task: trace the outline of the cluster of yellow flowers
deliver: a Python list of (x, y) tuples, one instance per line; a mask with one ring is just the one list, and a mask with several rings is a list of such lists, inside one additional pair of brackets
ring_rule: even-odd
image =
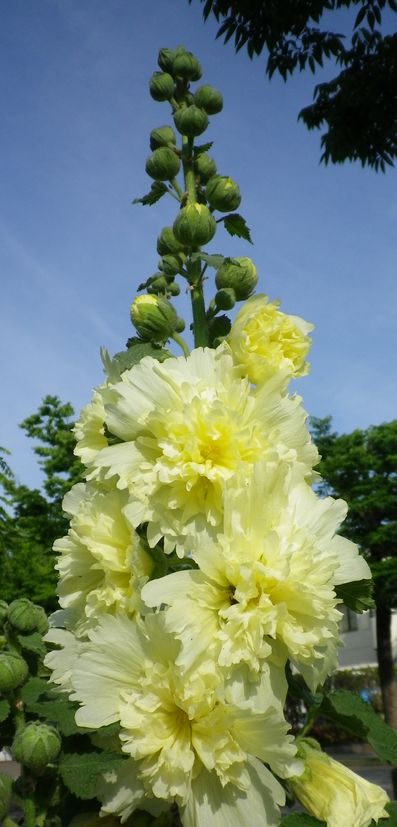
[(196, 348), (189, 356), (172, 357), (161, 363), (150, 356), (98, 387), (76, 426), (77, 452), (86, 468), (86, 482), (75, 486), (64, 501), (71, 522), (67, 536), (57, 541), (60, 611), (55, 614), (48, 639), (59, 646), (46, 658), (54, 681), (80, 706), (75, 719), (83, 728), (96, 729), (112, 723), (119, 724), (119, 749), (126, 757), (121, 770), (106, 774), (100, 793), (103, 815), (113, 813), (124, 821), (138, 808), (157, 815), (176, 801), (184, 827), (277, 827), (288, 783), (307, 809), (332, 827), (365, 827), (385, 815), (386, 793), (328, 759), (310, 741), (294, 741), (283, 713), (287, 690), (285, 667), (288, 660), (313, 690), (336, 667), (340, 614), (335, 586), (370, 578), (369, 568), (354, 544), (336, 534), (346, 512), (345, 502), (319, 498), (312, 488), (318, 456), (307, 429), (300, 396), (288, 394), (289, 380), (307, 373), (310, 324), (283, 313), (263, 295), (250, 298), (238, 313), (227, 341), (216, 349)]

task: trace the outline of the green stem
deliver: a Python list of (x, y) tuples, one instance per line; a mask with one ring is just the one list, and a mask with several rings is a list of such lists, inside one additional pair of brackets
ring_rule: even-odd
[[(188, 278), (190, 286), (192, 308), (194, 341), (195, 347), (204, 347), (208, 345), (208, 329), (205, 306), (203, 291), (203, 284), (200, 261), (190, 262), (188, 269)], [(182, 159), (185, 189), (187, 196), (187, 205), (197, 201), (196, 188), (196, 182), (194, 170), (194, 162), (193, 151), (194, 143), (193, 139), (186, 136), (182, 136)]]
[(178, 333), (174, 332), (172, 335), (172, 339), (180, 346), (186, 358), (189, 354), (189, 349), (185, 341), (184, 340)]
[(194, 170), (193, 149), (193, 139), (183, 135), (182, 138), (182, 158), (184, 177), (185, 188), (187, 195), (187, 202), (188, 204), (196, 202), (196, 186)]
[(183, 197), (183, 193), (178, 184), (178, 183), (175, 178), (170, 181), (170, 182), (172, 186), (177, 194), (179, 202), (180, 201), (181, 201)]
[(2, 825), (3, 823), (3, 827), (18, 827), (17, 823), (11, 818), (8, 816), (6, 816), (3, 820)]
[(208, 330), (205, 306), (201, 280), (191, 285), (191, 297), (193, 321), (194, 343), (196, 347), (204, 347), (208, 346)]
[(24, 819), (24, 827), (37, 827), (36, 823), (36, 819), (35, 806), (33, 798), (29, 796), (29, 797), (25, 798), (23, 802)]

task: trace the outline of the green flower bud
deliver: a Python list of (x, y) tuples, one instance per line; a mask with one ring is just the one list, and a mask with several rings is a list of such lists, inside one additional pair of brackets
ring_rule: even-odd
[(211, 207), (222, 212), (227, 212), (235, 210), (239, 205), (241, 201), (241, 196), (239, 188), (231, 178), (217, 175), (210, 179), (206, 187), (206, 197)]
[(135, 298), (131, 305), (131, 320), (141, 338), (145, 341), (153, 341), (159, 343), (164, 343), (172, 334), (175, 330), (175, 326), (177, 322), (177, 313), (170, 303), (166, 299), (153, 295), (146, 294)]
[(232, 309), (236, 302), (236, 296), (233, 288), (228, 288), (223, 288), (218, 291), (215, 296), (215, 302), (217, 307), (223, 310), (227, 310)]
[(173, 230), (177, 239), (186, 246), (191, 247), (198, 247), (206, 244), (214, 237), (216, 230), (216, 223), (207, 206), (195, 202), (182, 208), (179, 212), (173, 226)]
[(185, 322), (182, 318), (178, 317), (177, 323), (175, 329), (176, 332), (179, 333), (183, 332), (185, 328)]
[(197, 158), (195, 162), (195, 169), (200, 178), (203, 183), (207, 183), (208, 180), (216, 174), (216, 164), (214, 160), (206, 153), (201, 153)]
[(0, 600), (0, 628), (3, 628), (4, 622), (6, 621), (8, 614), (8, 607), (9, 609), (7, 602), (3, 600)]
[(196, 90), (194, 97), (195, 102), (198, 107), (200, 107), (206, 111), (208, 115), (213, 115), (219, 113), (223, 107), (223, 99), (220, 92), (210, 85), (203, 85)]
[(27, 598), (20, 598), (13, 601), (10, 605), (8, 611), (8, 621), (18, 632), (25, 633), (36, 631), (42, 622), (43, 609), (41, 607), (34, 604)]
[(176, 110), (174, 114), (174, 122), (177, 129), (181, 134), (190, 137), (195, 137), (204, 132), (208, 125), (208, 117), (205, 111), (193, 105)]
[(17, 654), (9, 651), (0, 652), (0, 692), (8, 692), (12, 691), (24, 683), (28, 676), (28, 666), (24, 659)]
[(53, 763), (59, 754), (61, 747), (61, 739), (57, 730), (53, 727), (44, 723), (38, 722), (30, 722), (21, 730), (15, 736), (11, 749), (14, 759), (36, 773), (40, 773), (49, 763)]
[[(180, 285), (175, 282), (170, 282), (168, 286), (168, 291), (171, 296), (178, 296), (180, 293)], [(181, 332), (177, 325), (175, 329), (177, 333), (178, 332)], [(183, 325), (185, 326), (185, 324), (183, 321)]]
[(160, 274), (155, 278), (152, 277), (150, 284), (148, 286), (148, 293), (157, 295), (161, 293), (165, 293), (168, 288), (168, 282), (166, 276), (162, 274)]
[(11, 802), (12, 796), (12, 778), (8, 775), (1, 772), (0, 775), (0, 820), (4, 819), (7, 814), (8, 814)]
[(229, 318), (225, 315), (220, 315), (222, 316), (217, 316), (210, 320), (209, 325), (209, 332), (210, 344), (217, 347), (229, 333), (231, 328), (231, 322)]
[(160, 68), (164, 72), (170, 72), (172, 68), (173, 62), (175, 55), (175, 51), (167, 48), (163, 48), (159, 50), (158, 59), (158, 64)]
[(172, 76), (166, 72), (154, 72), (149, 81), (149, 88), (150, 94), (154, 100), (161, 102), (172, 98), (174, 91), (174, 81)]
[(184, 250), (184, 246), (181, 242), (177, 240), (171, 227), (164, 227), (161, 232), (157, 240), (157, 250), (158, 254), (162, 256), (169, 253), (176, 254)]
[(180, 167), (180, 159), (173, 150), (167, 147), (162, 147), (156, 150), (148, 158), (146, 162), (145, 168), (148, 175), (156, 180), (164, 181), (173, 179), (178, 174)]
[(170, 126), (166, 125), (153, 129), (150, 134), (150, 149), (153, 151), (158, 148), (165, 146), (171, 147), (176, 145), (176, 138), (175, 134), (173, 130)]
[(173, 276), (179, 273), (181, 269), (182, 264), (181, 259), (177, 256), (171, 254), (167, 254), (162, 257), (160, 265), (159, 265), (161, 269), (166, 275)]
[(172, 66), (172, 72), (173, 76), (177, 76), (186, 80), (195, 81), (199, 80), (202, 75), (202, 69), (200, 64), (193, 54), (182, 47), (178, 47), (175, 51)]
[(218, 290), (222, 288), (233, 288), (237, 301), (247, 300), (252, 293), (256, 285), (258, 280), (255, 266), (251, 259), (246, 257), (238, 258), (226, 258), (222, 265), (217, 269), (215, 280)]

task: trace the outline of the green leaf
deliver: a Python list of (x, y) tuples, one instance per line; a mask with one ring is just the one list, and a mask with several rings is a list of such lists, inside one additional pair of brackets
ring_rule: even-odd
[(373, 585), (372, 580), (362, 580), (360, 581), (337, 585), (335, 588), (335, 592), (338, 598), (342, 600), (347, 607), (358, 613), (361, 613), (375, 606), (372, 594)]
[(319, 713), (340, 726), (350, 733), (369, 743), (380, 759), (397, 767), (397, 733), (383, 721), (373, 708), (357, 695), (345, 690), (340, 690), (326, 695), (320, 708)]
[(47, 681), (41, 678), (35, 677), (31, 677), (24, 685), (21, 690), (20, 695), (25, 705), (28, 712), (32, 711), (32, 704), (36, 703), (38, 699), (43, 693), (48, 691), (49, 685)]
[(384, 823), (389, 827), (397, 827), (397, 801), (390, 801), (385, 808), (389, 814), (388, 818), (381, 819), (378, 823)]
[(193, 253), (191, 257), (192, 261), (199, 260), (203, 261), (209, 266), (215, 269), (217, 269), (221, 266), (224, 261), (225, 257), (220, 254), (208, 254), (200, 252)]
[(237, 214), (229, 214), (223, 220), (226, 231), (232, 236), (236, 236), (242, 238), (246, 240), (252, 244), (250, 230), (247, 225), (245, 219), (241, 215)]
[(39, 678), (31, 678), (24, 686), (21, 691), (21, 697), (24, 702), (27, 712), (35, 714), (39, 717), (55, 725), (64, 737), (86, 731), (78, 727), (75, 721), (75, 714), (77, 706), (71, 703), (66, 697), (51, 689), (51, 685), (46, 681)]
[(97, 785), (101, 775), (106, 772), (109, 772), (118, 767), (124, 759), (119, 754), (105, 752), (101, 753), (93, 751), (88, 753), (76, 754), (68, 753), (62, 755), (59, 764), (59, 771), (65, 785), (76, 797), (85, 800), (96, 797)]
[(145, 356), (150, 356), (161, 362), (170, 357), (171, 353), (167, 349), (157, 346), (150, 342), (145, 342), (137, 337), (131, 337), (128, 341), (126, 350), (117, 353), (112, 357), (110, 357), (105, 347), (100, 348), (101, 359), (106, 373), (110, 381), (114, 383), (119, 381), (122, 373), (136, 364)]
[(293, 813), (283, 817), (280, 823), (281, 827), (317, 827), (320, 825), (326, 825), (326, 822), (317, 820), (316, 818), (305, 813)]
[(0, 699), (0, 723), (1, 723), (6, 720), (9, 714), (11, 709), (10, 705), (8, 701), (4, 699)]
[(206, 151), (210, 150), (213, 145), (213, 142), (210, 142), (200, 145), (194, 147), (194, 153), (195, 157), (197, 157), (202, 154), (208, 152)]
[(21, 648), (33, 654), (35, 654), (41, 657), (45, 655), (47, 650), (41, 635), (37, 632), (33, 632), (35, 633), (24, 635), (18, 635), (18, 641), (21, 646)]
[(154, 181), (149, 192), (141, 198), (137, 198), (132, 201), (132, 204), (153, 205), (168, 191), (168, 187), (163, 183), (158, 181)]

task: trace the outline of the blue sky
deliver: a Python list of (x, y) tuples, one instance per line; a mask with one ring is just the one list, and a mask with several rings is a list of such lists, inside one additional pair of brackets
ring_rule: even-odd
[(252, 231), (254, 248), (219, 231), (208, 249), (228, 255), (252, 255), (260, 276), (259, 290), (281, 300), (282, 309), (315, 323), (310, 375), (298, 384), (308, 412), (319, 417), (331, 413), (340, 432), (396, 418), (396, 328), (397, 200), (394, 168), (384, 175), (349, 164), (337, 167), (319, 165), (319, 137), (296, 122), (299, 109), (311, 101), (313, 77), (304, 73), (285, 84), (276, 77), (270, 84), (264, 76), (263, 61), (254, 61), (215, 40), (216, 23), (202, 24), (200, 3), (183, 0), (48, 0), (16, 0), (2, 5), (0, 43), (1, 148), (0, 157), (1, 363), (3, 398), (0, 410), (0, 443), (12, 451), (11, 464), (21, 482), (38, 484), (37, 464), (18, 423), (36, 410), (44, 394), (50, 393), (72, 402), (77, 413), (102, 377), (98, 348), (104, 344), (111, 353), (121, 349), (132, 331), (128, 308), (139, 283), (157, 269), (155, 241), (161, 227), (174, 221), (176, 202), (169, 198), (150, 208), (130, 205), (133, 198), (146, 192), (151, 184), (144, 170), (150, 129), (170, 122), (168, 105), (153, 102), (148, 93), (148, 79), (155, 69), (158, 49), (182, 44), (194, 51), (204, 66), (203, 80), (221, 89), (226, 104), (222, 113), (212, 118), (204, 139), (216, 141), (212, 151), (220, 173), (233, 176), (243, 194), (241, 209)]

